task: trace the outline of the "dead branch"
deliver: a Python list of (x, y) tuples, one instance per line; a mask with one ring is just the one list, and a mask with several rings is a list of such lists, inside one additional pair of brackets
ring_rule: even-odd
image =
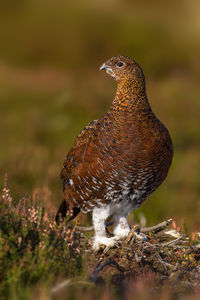
[(145, 227), (140, 229), (141, 232), (143, 233), (154, 232), (162, 230), (168, 226), (172, 223), (172, 219), (168, 219), (168, 220), (162, 222), (158, 224), (151, 227)]
[(76, 229), (84, 232), (91, 231), (95, 230), (94, 229), (94, 227), (92, 226), (87, 227), (81, 226), (76, 226)]
[(115, 260), (109, 259), (111, 260), (109, 260), (104, 263), (100, 265), (96, 268), (95, 269), (93, 275), (93, 280), (96, 284), (97, 280), (97, 278), (99, 271), (100, 271), (107, 266), (110, 265), (113, 267), (117, 268), (117, 270), (120, 270), (118, 271), (123, 272), (124, 270), (124, 268), (119, 265)]
[[(140, 229), (140, 232), (143, 233), (154, 232), (162, 230), (172, 223), (172, 219), (168, 219), (168, 220), (162, 222), (158, 224), (151, 227), (144, 227)], [(77, 229), (84, 232), (91, 231), (95, 230), (94, 229), (94, 227), (92, 226), (87, 227), (81, 226), (76, 226), (76, 230)], [(114, 223), (110, 222), (109, 223), (105, 225), (107, 226), (111, 225)]]
[(170, 246), (175, 244), (183, 238), (183, 236), (182, 236), (178, 238), (168, 242), (160, 244), (163, 246)]

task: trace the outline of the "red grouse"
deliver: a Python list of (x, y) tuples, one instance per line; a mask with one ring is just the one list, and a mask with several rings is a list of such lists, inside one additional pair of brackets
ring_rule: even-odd
[[(61, 174), (63, 180), (64, 196), (64, 200), (59, 209), (56, 218), (58, 222), (60, 216), (65, 217), (70, 205), (73, 209), (73, 215), (70, 219), (74, 218), (81, 211), (85, 213), (92, 212), (93, 222), (95, 233), (93, 244), (93, 249), (98, 250), (101, 244), (109, 248), (115, 245), (117, 240), (125, 238), (128, 234), (130, 230), (127, 221), (127, 217), (134, 209), (138, 208), (141, 204), (152, 192), (156, 190), (166, 177), (172, 160), (173, 152), (173, 145), (168, 130), (158, 119), (152, 111), (146, 95), (145, 82), (145, 78), (141, 67), (132, 59), (126, 56), (116, 56), (104, 63), (99, 70), (104, 70), (117, 81), (117, 90), (116, 95), (107, 113), (99, 119), (92, 122), (88, 125), (80, 132), (66, 158)], [(114, 221), (113, 237), (107, 237), (105, 227), (105, 221), (112, 214)]]

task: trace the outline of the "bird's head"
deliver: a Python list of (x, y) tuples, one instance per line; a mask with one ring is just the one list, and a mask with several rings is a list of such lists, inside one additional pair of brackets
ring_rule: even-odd
[(113, 57), (101, 65), (100, 69), (98, 70), (104, 70), (118, 82), (126, 82), (131, 81), (143, 83), (144, 81), (144, 77), (142, 69), (133, 59), (126, 56), (119, 55), (121, 56), (117, 56)]

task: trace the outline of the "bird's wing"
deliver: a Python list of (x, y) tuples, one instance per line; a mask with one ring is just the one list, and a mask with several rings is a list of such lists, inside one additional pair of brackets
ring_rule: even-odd
[[(78, 168), (79, 170), (83, 168), (83, 164), (87, 164), (93, 162), (91, 161), (95, 159), (95, 153), (97, 149), (96, 145), (96, 141), (98, 136), (98, 132), (100, 127), (100, 123), (99, 120), (94, 120), (85, 127), (80, 133), (77, 137), (75, 141), (64, 162), (63, 168), (61, 172), (61, 177), (63, 180), (63, 189), (65, 189), (66, 185), (70, 185), (70, 179), (76, 175)], [(89, 159), (90, 161), (87, 160)]]

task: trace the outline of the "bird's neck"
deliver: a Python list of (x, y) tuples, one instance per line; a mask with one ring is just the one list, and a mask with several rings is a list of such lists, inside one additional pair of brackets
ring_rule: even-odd
[(135, 115), (136, 114), (151, 110), (150, 109), (150, 106), (146, 95), (145, 84), (144, 82), (131, 81), (127, 81), (125, 82), (119, 82), (118, 85), (116, 95), (114, 101), (112, 102), (111, 109), (112, 110), (119, 112), (124, 112)]

